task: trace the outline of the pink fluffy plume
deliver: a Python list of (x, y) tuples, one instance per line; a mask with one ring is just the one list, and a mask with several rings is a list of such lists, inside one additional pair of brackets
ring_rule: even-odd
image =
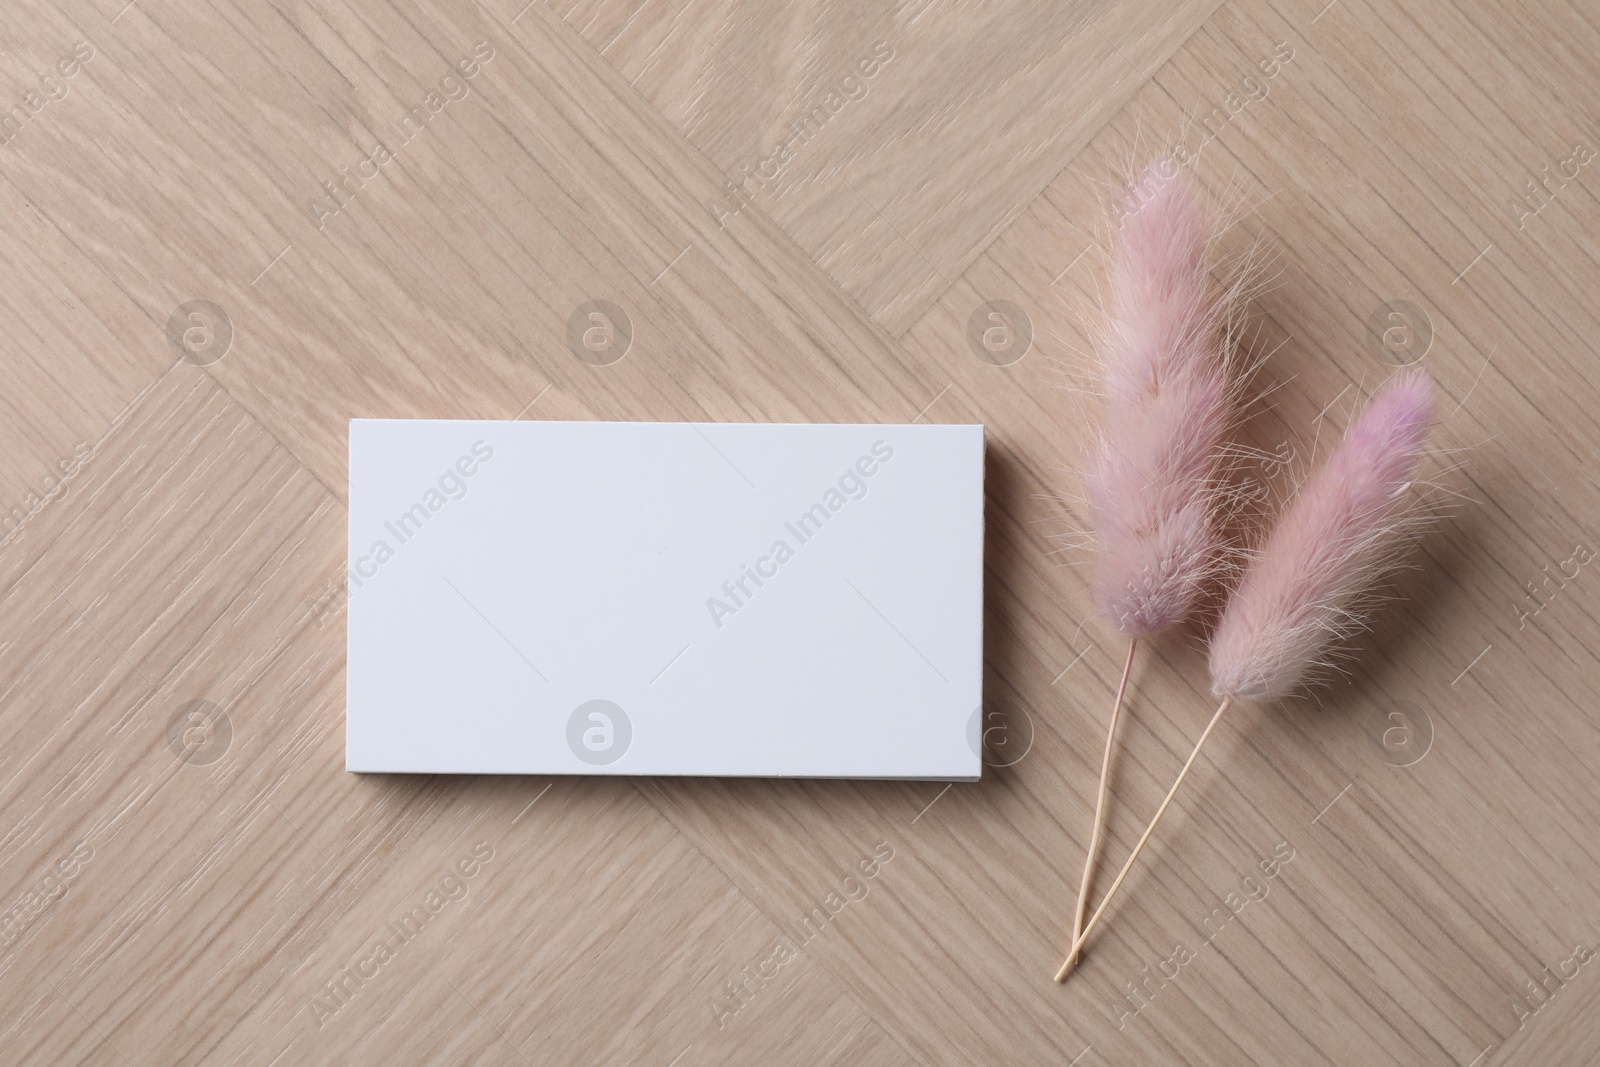
[(1373, 396), (1321, 468), (1308, 479), (1245, 570), (1211, 640), (1209, 659), (1215, 695), (1250, 700), (1271, 699), (1288, 694), (1323, 664), (1332, 643), (1360, 629), (1377, 580), (1396, 560), (1407, 524), (1405, 498), (1423, 453), (1434, 406), (1433, 386), (1425, 372), (1401, 372)]
[(1105, 422), (1087, 473), (1088, 497), (1100, 552), (1093, 594), (1099, 613), (1124, 634), (1135, 639), (1185, 620), (1220, 570), (1223, 550), (1218, 511), (1224, 439), (1233, 415), (1224, 342), (1224, 307), (1204, 268), (1208, 229), (1181, 170), (1168, 159), (1150, 164), (1132, 187), (1116, 244), (1110, 283), (1109, 332), (1104, 359)]

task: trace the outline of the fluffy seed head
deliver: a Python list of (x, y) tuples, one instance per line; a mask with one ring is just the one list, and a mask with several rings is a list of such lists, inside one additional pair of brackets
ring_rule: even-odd
[(1150, 164), (1131, 189), (1116, 244), (1110, 287), (1110, 331), (1104, 361), (1105, 423), (1087, 472), (1087, 490), (1100, 552), (1093, 592), (1098, 612), (1127, 636), (1136, 637), (1172, 626), (1188, 616), (1221, 566), (1221, 537), (1217, 516), (1221, 449), (1232, 415), (1219, 300), (1205, 272), (1206, 225), (1181, 171), (1169, 159)]
[(1423, 453), (1434, 404), (1432, 385), (1425, 372), (1401, 372), (1379, 391), (1352, 423), (1323, 466), (1308, 479), (1248, 566), (1227, 604), (1211, 642), (1209, 657), (1214, 693), (1241, 699), (1270, 699), (1288, 694), (1325, 662), (1330, 644), (1361, 628), (1372, 589), (1404, 543), (1404, 499)]

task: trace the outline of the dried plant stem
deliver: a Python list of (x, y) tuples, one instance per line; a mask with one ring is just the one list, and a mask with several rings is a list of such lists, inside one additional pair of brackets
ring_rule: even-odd
[(1083, 943), (1106, 909), (1173, 799), (1206, 741), (1233, 700), (1231, 695), (1223, 698), (1222, 702), (1203, 732), (1168, 793), (1099, 906), (1081, 933), (1076, 937), (1065, 962), (1054, 978), (1058, 982), (1064, 981), (1075, 965)]
[[(1072, 943), (1076, 945), (1084, 927), (1093, 872), (1101, 844), (1109, 782), (1109, 770), (1117, 725), (1137, 645), (1137, 639), (1130, 639), (1125, 663), (1109, 720), (1092, 829), (1075, 912)], [(1077, 954), (1075, 949), (1069, 961), (1075, 963)]]

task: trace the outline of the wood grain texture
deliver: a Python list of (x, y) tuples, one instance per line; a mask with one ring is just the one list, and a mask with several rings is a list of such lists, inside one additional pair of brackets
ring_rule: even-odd
[[(713, 0), (406, 0), (376, 4), (25, 0), (0, 10), (0, 812), (0, 1064), (190, 1064), (1289, 1064), (1590, 1065), (1600, 1054), (1600, 725), (1592, 706), (1600, 612), (1597, 400), (1600, 16), (1582, 0), (1293, 0), (757, 6)], [(343, 772), (346, 420), (364, 416), (761, 421), (982, 421), (988, 429), (985, 661), (990, 764), (979, 784), (361, 777)], [(1279, 499), (1399, 361), (1421, 360), (1444, 397), (1428, 491), (1440, 514), (1347, 678), (1310, 698), (1244, 709), (1223, 724), (1069, 984), (1057, 986), (1122, 649), (1088, 602), (1077, 475), (1095, 419), (1089, 323), (1105, 278), (1112, 203), (1132, 164), (1172, 145), (1226, 227), (1220, 247), (1270, 264), (1250, 314), (1260, 393), (1242, 435), (1268, 500)], [(1101, 887), (1128, 852), (1210, 711), (1199, 632), (1180, 632), (1140, 652), (1116, 762)], [(625, 355), (598, 367), (568, 346), (568, 319), (596, 299), (622, 309)], [(1012, 348), (974, 345), (1004, 300)]]

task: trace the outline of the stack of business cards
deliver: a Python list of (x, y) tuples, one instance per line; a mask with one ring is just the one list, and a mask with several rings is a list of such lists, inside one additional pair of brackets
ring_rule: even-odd
[(972, 780), (980, 775), (983, 534), (983, 430), (981, 426), (586, 423), (362, 419), (350, 428), (347, 768), (375, 772), (777, 776)]

